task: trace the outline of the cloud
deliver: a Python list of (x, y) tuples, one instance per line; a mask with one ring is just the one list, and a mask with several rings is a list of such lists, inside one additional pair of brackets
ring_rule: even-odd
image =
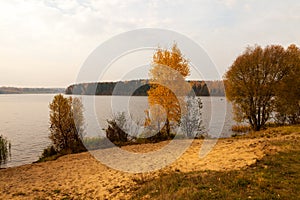
[[(300, 18), (300, 3), (296, 0), (278, 1), (264, 1), (254, 0), (248, 1), (226, 0), (192, 0), (188, 1), (180, 0), (90, 0), (45, 0), (41, 1), (33, 0), (2, 0), (0, 4), (0, 54), (2, 63), (0, 65), (0, 85), (11, 84), (15, 83), (14, 73), (27, 74), (31, 76), (30, 84), (37, 85), (42, 85), (46, 77), (55, 76), (56, 71), (66, 74), (65, 78), (56, 79), (52, 81), (53, 85), (64, 86), (75, 80), (79, 68), (91, 51), (103, 42), (117, 34), (134, 29), (147, 27), (171, 29), (192, 38), (205, 49), (223, 73), (236, 57), (247, 45), (260, 44), (264, 45), (275, 43), (285, 46), (292, 43), (300, 44), (300, 29), (298, 25)], [(29, 81), (24, 77), (19, 79), (18, 84), (28, 85)], [(38, 72), (33, 77), (31, 71)]]
[(220, 2), (227, 6), (227, 7), (232, 8), (235, 6), (237, 1), (235, 0), (220, 0)]

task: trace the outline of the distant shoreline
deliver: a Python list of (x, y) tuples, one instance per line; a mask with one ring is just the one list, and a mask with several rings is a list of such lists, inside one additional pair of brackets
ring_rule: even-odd
[(61, 93), (65, 93), (65, 88), (28, 88), (10, 87), (0, 87), (0, 94), (52, 94)]

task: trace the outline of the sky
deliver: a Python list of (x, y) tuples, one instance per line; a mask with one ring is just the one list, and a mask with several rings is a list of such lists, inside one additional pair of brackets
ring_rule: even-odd
[[(247, 46), (278, 44), (286, 47), (293, 43), (300, 47), (300, 0), (263, 0), (138, 0), (14, 0), (0, 0), (0, 86), (35, 87), (65, 87), (75, 82), (81, 67), (91, 52), (104, 42), (115, 36), (124, 32), (142, 28), (158, 28), (171, 30), (189, 37), (204, 49), (215, 65), (220, 74), (224, 74), (234, 61), (236, 57), (242, 53)], [(107, 76), (108, 81), (117, 79), (113, 74)], [(151, 63), (151, 56), (143, 56), (150, 59)], [(132, 58), (124, 60), (131, 62)]]

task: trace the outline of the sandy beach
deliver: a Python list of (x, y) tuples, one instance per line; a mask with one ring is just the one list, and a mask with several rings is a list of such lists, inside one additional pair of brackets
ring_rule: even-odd
[[(287, 136), (281, 136), (269, 138), (239, 139), (235, 139), (231, 138), (218, 140), (215, 146), (209, 154), (203, 158), (199, 158), (199, 152), (204, 140), (194, 140), (192, 144), (185, 153), (172, 164), (158, 171), (145, 173), (127, 173), (110, 168), (100, 162), (96, 159), (88, 152), (77, 154), (63, 156), (54, 161), (32, 164), (0, 170), (0, 199), (130, 199), (132, 193), (137, 184), (135, 180), (140, 179), (154, 178), (161, 173), (166, 173), (174, 171), (187, 172), (191, 171), (214, 170), (220, 171), (229, 170), (235, 170), (247, 167), (263, 157), (267, 154), (275, 153), (281, 149), (271, 145), (270, 141), (274, 140), (299, 138), (299, 133), (294, 133)], [(123, 150), (136, 153), (154, 151), (168, 144), (168, 141), (152, 144), (135, 145), (122, 147)]]

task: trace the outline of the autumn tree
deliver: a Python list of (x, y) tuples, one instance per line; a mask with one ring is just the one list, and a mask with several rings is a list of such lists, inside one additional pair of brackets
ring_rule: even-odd
[[(171, 49), (172, 50), (164, 49), (159, 49), (154, 53), (150, 71), (150, 89), (148, 92), (148, 100), (150, 108), (148, 111), (148, 119), (146, 119), (146, 123), (154, 125), (157, 124), (158, 135), (169, 137), (171, 136), (171, 128), (179, 124), (181, 118), (181, 114), (185, 112), (185, 98), (191, 89), (191, 87), (187, 82), (186, 84), (185, 78), (190, 74), (190, 70), (188, 64), (188, 60), (184, 58), (184, 57), (179, 49), (175, 43)], [(161, 128), (161, 120), (164, 115), (165, 121)]]
[(264, 127), (266, 123), (270, 118), (272, 113), (275, 109), (275, 100), (276, 92), (280, 83), (288, 74), (290, 70), (290, 66), (287, 61), (287, 54), (284, 48), (278, 45), (271, 45), (263, 49), (259, 46), (252, 47), (248, 47), (245, 52), (236, 59), (228, 71), (226, 72), (225, 77), (226, 95), (229, 101), (233, 102), (235, 115), (241, 121), (246, 120), (251, 125), (252, 129), (257, 131)]
[(300, 124), (300, 49), (294, 45), (290, 45), (286, 51), (286, 63), (290, 68), (288, 75), (284, 77), (282, 81), (280, 82), (276, 91), (275, 105), (276, 107), (276, 121), (281, 124), (289, 123), (290, 124)]
[(50, 112), (50, 135), (49, 137), (56, 152), (62, 152), (73, 153), (80, 152), (85, 150), (84, 146), (82, 142), (84, 131), (84, 125), (83, 106), (81, 100), (78, 98), (69, 97), (67, 98), (60, 94), (59, 94), (54, 97), (53, 102), (49, 104)]

